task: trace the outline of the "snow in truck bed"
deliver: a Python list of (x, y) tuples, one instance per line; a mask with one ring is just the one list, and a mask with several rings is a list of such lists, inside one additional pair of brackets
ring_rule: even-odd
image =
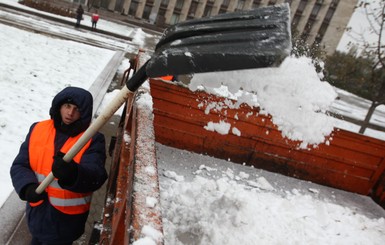
[(242, 165), (219, 159), (157, 144), (157, 162), (158, 162), (165, 244), (309, 244), (385, 244), (385, 211), (368, 197), (292, 178), (247, 166)]

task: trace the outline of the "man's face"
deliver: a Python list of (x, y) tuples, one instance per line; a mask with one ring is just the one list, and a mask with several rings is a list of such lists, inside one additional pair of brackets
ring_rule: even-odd
[(68, 103), (66, 103), (61, 106), (60, 111), (61, 116), (63, 123), (68, 125), (76, 121), (80, 118), (80, 113), (78, 108), (76, 105)]

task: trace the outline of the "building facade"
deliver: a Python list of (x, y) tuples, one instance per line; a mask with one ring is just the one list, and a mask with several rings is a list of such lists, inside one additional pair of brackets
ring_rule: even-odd
[[(291, 10), (291, 18), (292, 32), (294, 32), (311, 45), (315, 43), (320, 44), (328, 54), (334, 53), (353, 12), (358, 0), (88, 0), (88, 2), (102, 8), (138, 19), (143, 20), (160, 27), (165, 27), (183, 21), (191, 19), (217, 15), (223, 13), (251, 9), (263, 6), (285, 3), (289, 3)], [(72, 0), (75, 1), (85, 1), (83, 0)]]

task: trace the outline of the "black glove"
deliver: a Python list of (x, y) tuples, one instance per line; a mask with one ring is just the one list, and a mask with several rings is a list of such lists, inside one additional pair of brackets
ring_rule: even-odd
[(33, 203), (37, 202), (41, 200), (46, 199), (47, 195), (47, 192), (43, 191), (41, 194), (37, 194), (36, 192), (36, 188), (40, 185), (36, 183), (32, 183), (34, 184), (30, 184), (25, 187), (24, 196), (23, 200)]
[(78, 164), (76, 163), (72, 160), (68, 163), (63, 160), (64, 153), (60, 152), (54, 157), (54, 161), (52, 167), (52, 172), (55, 177), (59, 179), (59, 185), (61, 185), (70, 186), (74, 184), (77, 178), (78, 174)]

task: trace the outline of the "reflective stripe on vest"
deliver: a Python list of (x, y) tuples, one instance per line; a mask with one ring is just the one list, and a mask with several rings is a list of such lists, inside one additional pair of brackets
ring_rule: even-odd
[(87, 196), (87, 197), (78, 198), (66, 199), (54, 198), (50, 198), (51, 205), (52, 204), (56, 206), (69, 206), (80, 205), (84, 205), (88, 204), (91, 200), (91, 196)]
[[(30, 165), (36, 176), (41, 183), (51, 171), (53, 162), (54, 150), (54, 141), (56, 133), (53, 120), (46, 120), (36, 124), (31, 133), (29, 144), (29, 155)], [(55, 208), (64, 213), (71, 214), (79, 214), (88, 211), (90, 207), (91, 195), (93, 193), (77, 193), (66, 190), (60, 187), (56, 178), (46, 189), (50, 202)], [(81, 136), (83, 134), (80, 134), (75, 137), (70, 137), (64, 144), (60, 151), (64, 153), (68, 152)], [(89, 147), (91, 140), (89, 140), (83, 148), (77, 153), (73, 159), (77, 163), (79, 163), (84, 153)], [(31, 206), (41, 205), (42, 201), (35, 203), (30, 203)]]
[[(58, 185), (58, 181), (56, 178), (50, 183), (49, 187), (50, 186), (54, 188), (61, 188), (59, 184)], [(36, 171), (35, 174), (40, 184), (45, 178), (46, 178), (46, 176), (38, 173)]]

